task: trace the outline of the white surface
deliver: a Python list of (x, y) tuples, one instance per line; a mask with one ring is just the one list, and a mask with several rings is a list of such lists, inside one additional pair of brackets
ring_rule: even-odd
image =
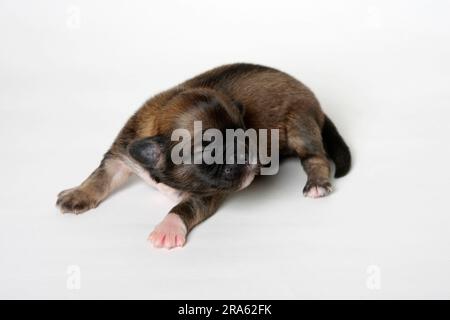
[[(0, 298), (394, 298), (450, 298), (449, 138), (450, 29), (448, 1), (251, 1), (11, 1), (0, 1), (0, 137), (1, 141), (0, 216)], [(263, 178), (228, 200), (218, 213), (191, 233), (186, 248), (169, 251), (153, 250), (146, 241), (146, 237), (172, 206), (171, 202), (137, 179), (111, 197), (98, 208), (81, 216), (60, 215), (54, 206), (58, 191), (79, 184), (96, 166), (126, 119), (151, 95), (216, 65), (239, 61), (267, 64), (293, 74), (313, 89), (351, 147), (355, 163), (349, 176), (335, 181), (336, 192), (324, 199), (306, 199), (300, 194), (306, 178), (295, 158), (283, 164), (278, 176)], [(76, 264), (81, 270), (81, 290), (67, 290), (67, 267)], [(380, 273), (381, 287), (376, 291), (369, 284), (373, 264)], [(80, 26), (73, 15), (80, 11)]]

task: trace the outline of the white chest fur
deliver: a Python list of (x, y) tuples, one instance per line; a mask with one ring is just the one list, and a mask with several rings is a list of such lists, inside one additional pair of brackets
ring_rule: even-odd
[(148, 184), (155, 188), (172, 200), (179, 202), (184, 198), (184, 193), (181, 191), (170, 187), (162, 183), (157, 183), (144, 168), (133, 160), (128, 157), (124, 156), (122, 159), (132, 172), (138, 176)]

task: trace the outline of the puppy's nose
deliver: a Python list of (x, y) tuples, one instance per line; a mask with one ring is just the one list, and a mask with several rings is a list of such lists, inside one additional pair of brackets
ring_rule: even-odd
[(227, 166), (224, 170), (224, 174), (226, 178), (230, 180), (237, 179), (240, 175), (242, 171), (242, 169), (237, 165), (233, 165), (231, 166)]

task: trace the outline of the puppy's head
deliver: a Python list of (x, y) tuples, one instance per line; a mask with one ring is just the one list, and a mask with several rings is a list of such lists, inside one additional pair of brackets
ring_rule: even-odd
[[(196, 194), (209, 194), (221, 192), (231, 192), (245, 188), (251, 183), (257, 172), (258, 168), (256, 164), (249, 164), (248, 157), (248, 148), (237, 145), (243, 141), (234, 140), (230, 141), (226, 139), (226, 129), (245, 129), (243, 118), (244, 111), (242, 105), (209, 91), (192, 91), (181, 94), (173, 103), (177, 105), (178, 114), (163, 115), (162, 120), (167, 128), (162, 134), (137, 140), (130, 144), (128, 150), (131, 157), (143, 166), (156, 181), (176, 189)], [(217, 133), (222, 133), (223, 141), (216, 141), (215, 137), (208, 139), (211, 141), (204, 141), (203, 134), (209, 129), (213, 129)], [(212, 143), (220, 147), (213, 150), (212, 154), (216, 160), (221, 158), (221, 161), (204, 161), (203, 155), (207, 149), (211, 150)], [(172, 134), (177, 128), (190, 135), (191, 139), (173, 140)], [(184, 160), (180, 163), (174, 159), (174, 154), (178, 155), (180, 148)], [(199, 131), (195, 129), (194, 122), (198, 125), (201, 120), (201, 137), (198, 136)], [(195, 161), (195, 157), (200, 153), (200, 161)], [(197, 133), (197, 140), (193, 139)], [(230, 162), (230, 155), (233, 159)]]

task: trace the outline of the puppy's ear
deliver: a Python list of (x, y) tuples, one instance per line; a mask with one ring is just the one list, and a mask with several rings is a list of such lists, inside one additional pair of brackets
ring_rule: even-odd
[(144, 166), (148, 168), (160, 168), (164, 163), (164, 155), (167, 139), (162, 136), (154, 136), (134, 141), (128, 146), (128, 151), (131, 157)]

